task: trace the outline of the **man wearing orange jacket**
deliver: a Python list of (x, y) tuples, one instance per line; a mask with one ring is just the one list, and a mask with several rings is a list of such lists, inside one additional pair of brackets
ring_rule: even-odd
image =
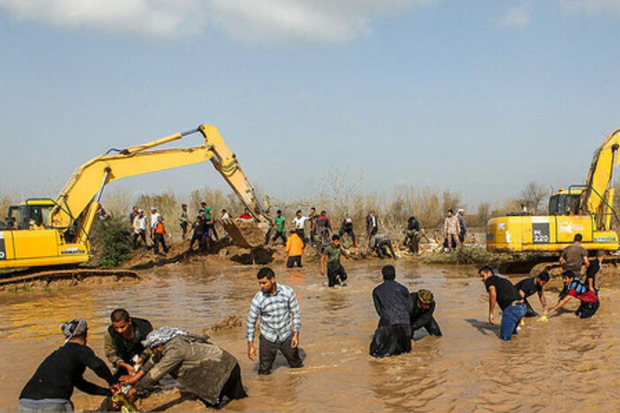
[(288, 257), (286, 267), (289, 268), (293, 268), (296, 263), (298, 267), (302, 267), (302, 261), (301, 261), (304, 245), (302, 240), (299, 236), (295, 230), (290, 230), (290, 235), (287, 240), (286, 245), (286, 250)]

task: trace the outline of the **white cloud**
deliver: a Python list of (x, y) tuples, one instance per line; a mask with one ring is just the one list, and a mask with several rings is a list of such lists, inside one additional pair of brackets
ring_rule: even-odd
[(532, 16), (532, 3), (528, 1), (529, 2), (524, 2), (509, 10), (507, 12), (499, 21), (500, 25), (507, 27), (520, 28), (526, 27), (530, 24)]
[(620, 15), (620, 0), (559, 0), (560, 4), (564, 11), (571, 14), (580, 13), (592, 14), (605, 13), (611, 13)]
[(253, 43), (288, 43), (298, 41), (339, 43), (351, 40), (371, 33), (370, 22), (374, 19), (396, 15), (434, 3), (439, 0), (0, 0), (0, 9), (5, 9), (16, 20), (33, 21), (66, 28), (90, 28), (107, 32), (139, 35), (149, 37), (175, 38), (205, 33), (223, 32), (238, 40)]

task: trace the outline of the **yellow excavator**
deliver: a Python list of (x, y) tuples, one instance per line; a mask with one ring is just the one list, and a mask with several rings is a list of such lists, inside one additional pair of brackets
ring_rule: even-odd
[(618, 236), (612, 225), (620, 222), (613, 207), (614, 193), (614, 172), (619, 163), (618, 152), (620, 145), (620, 129), (609, 135), (595, 153), (585, 185), (573, 185), (552, 194), (549, 201), (549, 214), (544, 216), (521, 214), (492, 218), (487, 224), (487, 250), (491, 252), (507, 252), (511, 253), (530, 252), (556, 253), (572, 243), (575, 234), (580, 233), (583, 238), (582, 245), (589, 250), (617, 251), (619, 247)]
[[(239, 164), (235, 155), (228, 147), (215, 127), (203, 124), (197, 128), (186, 132), (178, 133), (144, 144), (120, 150), (112, 149), (105, 154), (92, 159), (77, 169), (56, 199), (32, 198), (9, 208), (8, 216), (0, 229), (0, 270), (12, 270), (21, 268), (76, 265), (87, 262), (91, 255), (89, 234), (94, 221), (101, 208), (100, 202), (105, 186), (117, 179), (204, 162), (209, 160), (230, 186), (242, 202), (250, 211), (254, 219), (250, 222), (237, 222), (232, 219), (222, 220), (222, 224), (235, 243), (243, 247), (257, 247), (262, 243), (270, 222), (268, 211), (258, 200), (253, 187)], [(204, 138), (204, 144), (199, 146), (152, 150), (158, 147), (196, 133), (200, 133)]]

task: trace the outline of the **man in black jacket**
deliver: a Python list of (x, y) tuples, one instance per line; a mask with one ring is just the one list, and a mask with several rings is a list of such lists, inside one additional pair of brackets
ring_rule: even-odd
[(24, 387), (19, 397), (18, 411), (23, 413), (46, 412), (73, 412), (73, 405), (70, 399), (75, 387), (86, 393), (93, 395), (110, 396), (112, 393), (109, 387), (101, 387), (82, 378), (87, 366), (98, 376), (106, 381), (111, 388), (113, 381), (113, 376), (103, 360), (95, 356), (93, 350), (87, 346), (87, 323), (83, 318), (77, 318), (62, 325), (61, 329), (66, 339), (65, 344), (56, 350), (41, 363), (32, 377)]
[(142, 343), (153, 329), (151, 323), (144, 319), (130, 317), (129, 313), (124, 309), (117, 309), (112, 312), (110, 317), (112, 324), (107, 329), (104, 335), (104, 351), (107, 358), (114, 367), (116, 371), (115, 377), (123, 375), (132, 375), (135, 373), (134, 366), (136, 362), (133, 358), (142, 356), (140, 365), (150, 356), (150, 352), (143, 354), (145, 348)]
[(411, 293), (411, 297), (414, 304), (410, 314), (410, 319), (412, 331), (412, 338), (414, 332), (419, 329), (424, 327), (430, 336), (442, 336), (441, 330), (433, 316), (436, 304), (432, 292), (426, 289), (422, 289), (417, 292)]
[(373, 299), (376, 311), (380, 318), (378, 326), (374, 334), (370, 347), (370, 355), (374, 357), (383, 357), (411, 352), (411, 327), (409, 321), (409, 316), (413, 304), (408, 289), (401, 284), (395, 281), (395, 268), (391, 265), (387, 265), (382, 268), (382, 273), (384, 282), (378, 286), (373, 291)]

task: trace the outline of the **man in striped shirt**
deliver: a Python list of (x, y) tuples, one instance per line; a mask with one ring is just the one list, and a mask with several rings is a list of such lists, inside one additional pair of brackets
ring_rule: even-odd
[(301, 323), (301, 317), (299, 304), (293, 289), (285, 285), (277, 283), (274, 271), (266, 266), (259, 270), (257, 277), (260, 289), (251, 301), (250, 311), (247, 322), (248, 357), (254, 361), (256, 357), (256, 350), (254, 346), (255, 327), (257, 319), (260, 315), (260, 327), (259, 374), (270, 374), (278, 349), (282, 352), (291, 367), (296, 368), (302, 367), (303, 363), (300, 357), (298, 348)]
[(562, 275), (563, 281), (565, 287), (562, 293), (566, 293), (551, 310), (545, 312), (545, 316), (548, 316), (564, 306), (569, 301), (573, 298), (577, 298), (581, 303), (579, 309), (574, 313), (580, 318), (590, 318), (596, 313), (600, 305), (598, 297), (594, 291), (588, 289), (586, 285), (570, 270), (565, 270)]

